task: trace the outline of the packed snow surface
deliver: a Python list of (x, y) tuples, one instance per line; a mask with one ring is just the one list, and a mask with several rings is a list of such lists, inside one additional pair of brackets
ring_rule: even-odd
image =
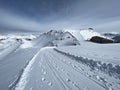
[(86, 41), (87, 40), (94, 36), (99, 36), (103, 37), (102, 35), (92, 30), (64, 30), (60, 31), (54, 30), (52, 30), (47, 32), (38, 34), (8, 34), (0, 35), (0, 86), (0, 90), (119, 90), (120, 88), (120, 49), (119, 50), (120, 45), (119, 43), (113, 44), (99, 44)]

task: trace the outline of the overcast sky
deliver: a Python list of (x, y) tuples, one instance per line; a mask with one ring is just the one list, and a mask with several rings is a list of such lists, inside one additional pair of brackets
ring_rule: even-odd
[(93, 28), (97, 31), (103, 32), (110, 31), (116, 31), (120, 32), (120, 0), (0, 0), (0, 32), (14, 32), (33, 31), (41, 31), (53, 29), (79, 29), (92, 27)]

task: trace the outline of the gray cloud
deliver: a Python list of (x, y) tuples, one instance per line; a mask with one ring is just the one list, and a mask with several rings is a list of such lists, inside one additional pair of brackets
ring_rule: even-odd
[[(16, 32), (18, 28), (19, 30), (34, 31), (39, 31), (53, 29), (66, 29), (64, 28), (71, 29), (76, 29), (87, 28), (91, 27), (94, 28), (99, 31), (118, 31), (119, 33), (120, 27), (120, 14), (119, 10), (116, 10), (120, 7), (119, 5), (120, 1), (118, 0), (110, 0), (112, 1), (106, 0), (83, 0), (75, 0), (75, 3), (73, 0), (65, 0), (65, 2), (64, 4), (64, 0), (62, 0), (62, 2), (61, 3), (57, 1), (53, 2), (48, 2), (48, 3), (46, 2), (50, 0), (45, 0), (47, 1), (43, 2), (45, 5), (40, 6), (39, 7), (36, 1), (38, 1), (36, 0), (30, 0), (29, 3), (26, 1), (23, 8), (21, 5), (18, 9), (17, 5), (16, 6), (17, 8), (14, 10), (13, 11), (5, 8), (1, 8), (0, 11), (0, 28), (2, 28), (0, 31), (3, 29), (6, 29), (12, 31), (12, 29), (16, 30)], [(49, 9), (46, 8), (47, 4), (48, 6), (49, 4)], [(44, 0), (38, 0), (39, 1), (38, 3), (39, 3)], [(6, 7), (11, 7), (10, 4)], [(20, 13), (16, 13), (17, 9), (19, 12)], [(25, 2), (21, 2), (20, 5)], [(26, 6), (27, 4), (29, 7), (29, 8)], [(20, 8), (22, 8), (22, 12), (21, 10)], [(37, 10), (34, 9), (37, 8)], [(70, 1), (70, 3), (68, 2)], [(35, 5), (34, 3), (35, 1)], [(32, 8), (31, 6), (32, 4)], [(38, 6), (38, 8), (36, 7)], [(40, 12), (39, 10), (40, 8)]]
[(41, 30), (39, 29), (43, 27), (42, 26), (39, 22), (33, 21), (29, 19), (15, 15), (8, 12), (7, 12), (0, 10), (0, 19), (1, 17), (0, 21), (0, 25), (3, 26), (10, 28), (20, 29), (23, 30), (21, 29), (26, 30)]

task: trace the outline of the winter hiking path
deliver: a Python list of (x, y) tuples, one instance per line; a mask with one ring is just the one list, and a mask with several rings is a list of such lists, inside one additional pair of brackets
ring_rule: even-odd
[(52, 49), (54, 48), (50, 47), (43, 47), (45, 48), (41, 48), (39, 51), (32, 59), (29, 63), (24, 70), (22, 75), (19, 81), (16, 86), (15, 90), (106, 90), (108, 89), (103, 86), (90, 79), (83, 74), (79, 71), (76, 70), (76, 68), (79, 68), (77, 63), (66, 56), (59, 53)]

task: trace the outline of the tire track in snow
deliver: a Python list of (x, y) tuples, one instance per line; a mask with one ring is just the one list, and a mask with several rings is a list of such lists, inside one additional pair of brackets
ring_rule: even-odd
[[(75, 82), (68, 78), (65, 80), (75, 86), (78, 90), (82, 90), (81, 89), (76, 83), (75, 85)], [(65, 63), (59, 59), (60, 60), (56, 59), (56, 60), (60, 61), (59, 60), (64, 64), (67, 65), (72, 68), (72, 67)], [(55, 56), (53, 58), (57, 56), (53, 53), (51, 52), (49, 53), (51, 53)], [(69, 87), (68, 84), (67, 86)], [(57, 69), (57, 68), (56, 67), (56, 69)], [(59, 72), (59, 74), (60, 74), (60, 73)], [(67, 74), (68, 74), (68, 73), (67, 72)]]
[[(73, 67), (72, 67), (68, 64), (64, 62), (62, 62), (72, 68), (79, 73), (80, 73), (86, 77), (87, 78), (91, 80), (102, 87), (107, 90), (109, 90), (109, 88), (100, 83), (89, 77), (88, 77), (77, 68)], [(71, 58), (69, 56), (62, 54), (66, 52), (63, 52), (57, 49), (52, 49), (55, 51), (69, 58)]]
[(27, 82), (27, 78), (29, 75), (29, 73), (33, 64), (34, 63), (36, 58), (40, 52), (42, 50), (40, 49), (33, 57), (27, 64), (25, 68), (23, 70), (17, 81), (19, 83), (16, 83), (15, 88), (15, 90), (23, 90), (25, 87)]
[[(50, 66), (50, 62), (48, 58), (46, 62), (53, 73), (54, 75), (58, 80), (56, 81), (59, 81), (64, 89), (65, 90), (72, 90), (65, 82), (60, 75), (60, 73), (58, 73), (58, 72), (52, 65), (52, 63)], [(46, 55), (45, 57), (47, 57)], [(45, 60), (46, 60), (46, 59), (45, 58)]]

